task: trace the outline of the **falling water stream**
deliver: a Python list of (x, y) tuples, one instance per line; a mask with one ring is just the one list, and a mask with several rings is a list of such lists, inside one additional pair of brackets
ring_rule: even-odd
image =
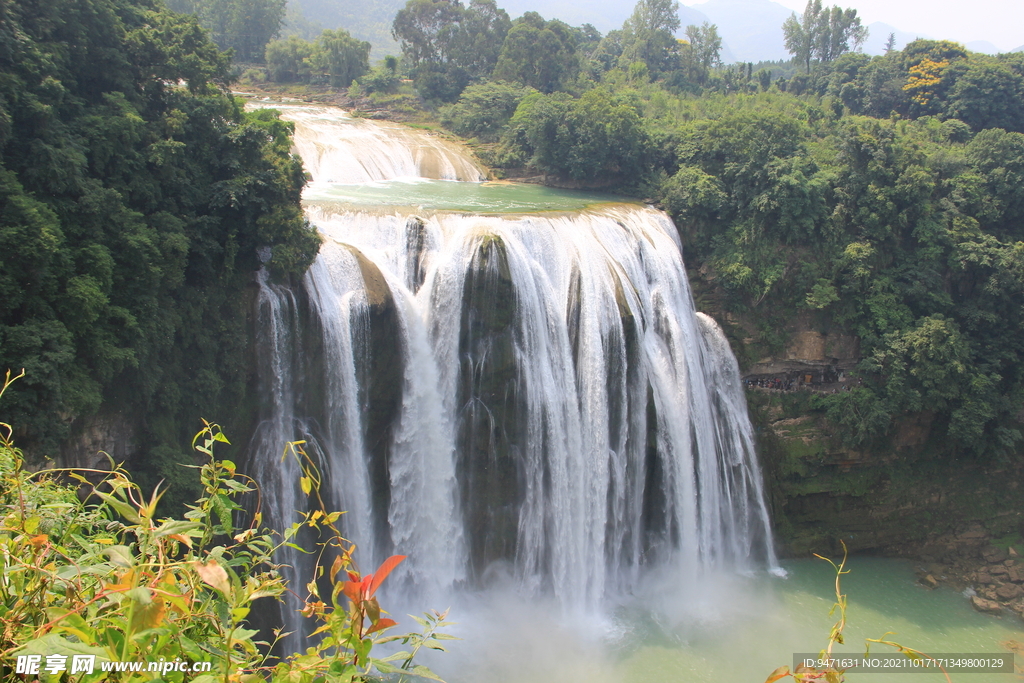
[[(274, 285), (261, 275), (258, 315), (262, 421), (251, 448), (250, 467), (261, 484), (268, 524), (284, 529), (303, 505), (297, 465), (280, 457), (283, 443), (301, 439), (324, 476), (323, 496), (342, 515), (343, 532), (358, 544), (357, 559), (367, 570), (393, 552), (409, 556), (389, 583), (390, 598), (413, 609), (454, 604), (466, 645), (434, 665), (453, 681), (760, 680), (797, 650), (817, 650), (828, 633), (827, 606), (804, 594), (806, 576), (819, 580), (820, 567), (793, 564), (786, 580), (774, 553), (761, 479), (736, 362), (717, 323), (694, 310), (675, 228), (662, 212), (605, 196), (504, 183), (485, 183), (479, 165), (456, 145), (424, 132), (352, 118), (335, 109), (282, 105), (282, 116), (296, 124), (295, 145), (312, 177), (304, 196), (307, 214), (325, 238), (320, 254), (298, 287)], [(312, 572), (309, 557), (292, 551), (286, 578), (303, 586)], [(297, 604), (285, 604), (283, 618), (295, 632), (285, 646), (300, 650), (304, 626), (294, 617)], [(828, 581), (812, 592), (829, 598)], [(896, 592), (918, 592), (911, 583)]]

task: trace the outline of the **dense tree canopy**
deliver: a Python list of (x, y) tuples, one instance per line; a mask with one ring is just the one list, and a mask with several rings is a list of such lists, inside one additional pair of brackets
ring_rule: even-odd
[(969, 52), (957, 43), (919, 39), (908, 44), (904, 50), (873, 58), (860, 54), (846, 53), (828, 65), (822, 65), (803, 81), (798, 93), (807, 90), (819, 96), (836, 97), (853, 113), (885, 118), (895, 115), (910, 118), (930, 116), (961, 121), (976, 131), (992, 127), (1024, 133), (1024, 111), (1021, 106), (1024, 89), (1024, 54), (992, 56)]
[(223, 50), (232, 50), (236, 61), (245, 62), (263, 62), (266, 44), (278, 36), (284, 22), (287, 0), (167, 0), (167, 7), (173, 11), (196, 15), (203, 26), (208, 29), (215, 43)]
[(496, 140), (515, 112), (521, 100), (533, 90), (525, 86), (500, 82), (487, 82), (469, 86), (462, 94), (457, 103), (445, 106), (440, 110), (441, 120), (444, 125), (460, 135), (480, 138), (489, 141)]
[(676, 46), (674, 34), (680, 27), (680, 20), (678, 14), (678, 3), (674, 0), (638, 0), (633, 13), (623, 26), (622, 33), (622, 51), (621, 58), (628, 64), (637, 61), (644, 62), (652, 73), (658, 74), (669, 68), (670, 55)]
[(537, 93), (526, 96), (516, 109), (503, 139), (504, 153), (512, 163), (526, 163), (545, 173), (581, 180), (604, 180), (634, 176), (641, 172), (649, 143), (638, 113), (635, 107), (605, 89), (598, 88), (589, 91), (576, 100), (559, 92), (548, 96)]
[(266, 47), (266, 61), (269, 80), (276, 82), (309, 82), (312, 76), (313, 68), (313, 43), (294, 35), (282, 40), (271, 41)]
[(292, 35), (284, 40), (271, 41), (267, 46), (266, 53), (267, 72), (270, 80), (277, 82), (325, 83), (338, 87), (346, 87), (369, 71), (369, 54), (371, 47), (369, 43), (355, 39), (346, 30), (324, 30), (313, 43)]
[(150, 0), (56, 0), (46, 3), (4, 0), (0, 40), (0, 190), (4, 208), (0, 221), (0, 358), (6, 368), (25, 368), (28, 375), (5, 395), (4, 420), (25, 430), (23, 444), (50, 455), (71, 425), (106, 403), (148, 423), (150, 447), (164, 438), (178, 443), (177, 420), (187, 420), (186, 431), (193, 428), (200, 411), (244, 398), (247, 327), (243, 292), (262, 261), (279, 274), (300, 273), (313, 259), (320, 241), (300, 213), (298, 198), (305, 179), (299, 162), (290, 155), (289, 127), (268, 110), (247, 114), (222, 90), (228, 64), (193, 17), (169, 13)]
[(344, 30), (325, 30), (317, 39), (312, 50), (311, 59), (315, 73), (321, 74), (332, 86), (348, 86), (356, 79), (368, 72), (370, 43), (353, 38)]
[(498, 7), (493, 0), (471, 0), (469, 7), (463, 7), (459, 0), (409, 0), (406, 6), (396, 14), (392, 29), (393, 36), (400, 41), (403, 55), (412, 70), (419, 89), (427, 98), (453, 101), (471, 81), (489, 76), (496, 64), (511, 22), (506, 12)]
[(768, 95), (734, 102), (714, 116), (688, 122), (678, 130), (678, 170), (663, 186), (666, 206), (676, 218), (692, 257), (706, 263), (716, 282), (732, 292), (736, 312), (761, 310), (766, 343), (771, 344), (772, 329), (786, 323), (775, 312), (817, 311), (821, 325), (847, 328), (861, 340), (863, 388), (821, 400), (851, 444), (865, 447), (887, 433), (896, 418), (917, 412), (932, 415), (948, 449), (977, 454), (1006, 452), (1020, 436), (1013, 425), (1024, 400), (1022, 281), (1024, 247), (1018, 213), (1024, 190), (1001, 183), (1018, 173), (1024, 135), (992, 129), (965, 136), (958, 122), (926, 118), (910, 125), (860, 116), (835, 117), (811, 102), (799, 107)]
[(505, 40), (493, 74), (493, 79), (520, 83), (547, 93), (562, 89), (579, 72), (579, 58), (577, 54), (575, 34), (569, 26), (558, 20), (545, 21), (537, 12), (528, 12), (515, 21)]

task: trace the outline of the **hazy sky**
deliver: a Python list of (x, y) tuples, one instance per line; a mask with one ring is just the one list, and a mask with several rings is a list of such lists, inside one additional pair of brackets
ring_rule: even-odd
[[(949, 0), (823, 0), (823, 4), (856, 8), (865, 25), (879, 20), (903, 31), (920, 33), (936, 39), (950, 39), (965, 43), (977, 40), (989, 41), (1001, 50), (1008, 51), (1024, 45), (1024, 0), (972, 0), (968, 2)], [(806, 0), (775, 0), (781, 4), (800, 13), (806, 5)]]

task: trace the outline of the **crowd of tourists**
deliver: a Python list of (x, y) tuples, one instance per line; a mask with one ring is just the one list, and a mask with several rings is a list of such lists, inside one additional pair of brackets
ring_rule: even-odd
[(844, 372), (840, 372), (828, 377), (824, 374), (802, 374), (797, 376), (775, 377), (752, 377), (743, 379), (744, 388), (749, 389), (756, 388), (787, 392), (797, 390), (803, 390), (816, 391), (824, 393), (834, 393), (851, 390)]

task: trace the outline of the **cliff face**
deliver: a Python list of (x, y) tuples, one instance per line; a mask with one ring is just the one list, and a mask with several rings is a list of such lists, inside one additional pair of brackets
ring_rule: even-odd
[(841, 553), (840, 539), (853, 552), (904, 556), (949, 564), (981, 562), (981, 552), (995, 543), (1019, 543), (1024, 533), (1024, 493), (1019, 486), (1021, 467), (982, 465), (970, 459), (935, 455), (946, 451), (931, 412), (907, 414), (897, 421), (887, 438), (870, 449), (857, 450), (841, 445), (834, 426), (813, 405), (815, 394), (846, 391), (859, 383), (852, 371), (860, 360), (858, 339), (840, 330), (821, 331), (812, 315), (797, 314), (781, 333), (786, 341), (776, 354), (763, 354), (753, 345), (752, 319), (721, 314), (730, 328), (739, 357), (746, 359), (743, 371), (752, 418), (757, 426), (758, 447), (771, 497), (779, 549), (784, 556)]
[(73, 425), (73, 435), (61, 445), (59, 466), (68, 468), (105, 469), (109, 467), (108, 454), (116, 464), (134, 459), (140, 451), (139, 427), (135, 419), (125, 413), (106, 409), (94, 415), (80, 418), (80, 423)]
[(740, 362), (768, 491), (780, 554), (802, 558), (814, 552), (832, 555), (842, 552), (840, 540), (853, 552), (902, 556), (967, 567), (984, 562), (981, 552), (995, 544), (1019, 543), (1024, 534), (1024, 493), (1017, 484), (1024, 472), (1020, 467), (982, 465), (969, 458), (950, 453), (931, 412), (903, 414), (886, 437), (869, 448), (855, 449), (842, 445), (835, 426), (813, 405), (816, 395), (851, 390), (860, 384), (855, 370), (862, 357), (859, 339), (816, 311), (794, 310), (785, 323), (766, 330), (766, 319), (779, 320), (779, 312), (754, 309), (742, 314), (729, 312), (731, 300), (708, 268), (691, 268), (691, 280), (698, 307), (722, 322)]
[(747, 390), (752, 414), (758, 425), (759, 451), (771, 497), (778, 549), (783, 556), (806, 557), (812, 553), (835, 557), (843, 553), (842, 543), (853, 554), (873, 554), (916, 559), (920, 583), (931, 589), (945, 582), (960, 591), (970, 587), (978, 593), (971, 602), (978, 611), (1002, 614), (1006, 608), (1024, 617), (1024, 572), (1017, 568), (1019, 553), (1024, 550), (1024, 491), (1018, 484), (1024, 472), (1022, 466), (984, 467), (969, 460), (929, 459), (937, 449), (931, 427), (932, 415), (924, 413), (907, 417), (896, 428), (888, 447), (871, 452), (846, 449), (837, 444), (828, 422), (807, 408), (809, 392), (792, 392), (755, 388)]

